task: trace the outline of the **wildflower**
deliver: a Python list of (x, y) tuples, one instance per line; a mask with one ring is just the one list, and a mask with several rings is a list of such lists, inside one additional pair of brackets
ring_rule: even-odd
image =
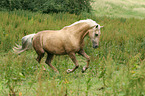
[(6, 38), (8, 35), (9, 34), (6, 34)]
[(70, 83), (69, 82), (66, 78), (64, 83), (66, 84)]
[(132, 74), (137, 73), (135, 71), (131, 71)]
[(22, 96), (22, 92), (19, 92), (19, 96)]

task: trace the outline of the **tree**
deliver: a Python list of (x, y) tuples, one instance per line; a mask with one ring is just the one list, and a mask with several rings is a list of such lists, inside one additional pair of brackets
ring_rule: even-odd
[(91, 4), (90, 6), (91, 0), (1, 0), (0, 2), (0, 6), (1, 8), (5, 8), (10, 10), (19, 9), (24, 10), (39, 11), (45, 13), (56, 12), (54, 13), (63, 12), (68, 12), (74, 14), (80, 14), (81, 12), (85, 12), (89, 13), (91, 10)]

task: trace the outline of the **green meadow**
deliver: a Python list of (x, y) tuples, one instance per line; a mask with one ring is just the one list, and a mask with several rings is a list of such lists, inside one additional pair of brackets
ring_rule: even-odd
[(94, 0), (94, 3), (92, 3), (92, 6), (94, 10), (94, 13), (98, 16), (103, 16), (116, 17), (131, 18), (137, 18), (141, 19), (145, 18), (145, 0)]
[[(138, 12), (130, 11), (132, 6), (130, 3), (125, 3), (128, 7), (126, 12), (133, 12), (130, 14), (122, 14), (120, 9), (121, 5), (119, 6), (116, 4), (124, 4), (125, 0), (118, 2), (114, 0), (110, 0), (109, 6), (115, 7), (114, 11), (112, 11), (112, 15), (108, 15), (108, 11), (98, 10), (93, 7), (96, 14), (83, 14), (77, 15), (65, 13), (57, 13), (43, 14), (35, 12), (23, 11), (13, 11), (9, 12), (5, 11), (0, 11), (0, 96), (15, 96), (14, 93), (17, 96), (145, 96), (145, 20), (143, 16), (145, 14), (140, 10)], [(80, 67), (74, 72), (70, 74), (66, 74), (66, 70), (74, 67), (74, 65), (70, 58), (66, 55), (60, 56), (55, 56), (52, 63), (58, 70), (60, 74), (55, 73), (50, 67), (45, 64), (46, 55), (42, 60), (40, 65), (36, 60), (37, 55), (34, 50), (29, 50), (19, 55), (18, 54), (14, 54), (12, 49), (16, 43), (21, 45), (21, 40), (23, 36), (33, 33), (36, 33), (43, 30), (59, 30), (65, 26), (69, 25), (79, 20), (86, 19), (88, 18), (93, 19), (99, 24), (105, 26), (101, 30), (100, 46), (96, 49), (92, 49), (92, 44), (89, 37), (85, 37), (85, 44), (84, 49), (86, 53), (90, 56), (91, 60), (89, 69), (84, 73), (81, 72), (82, 68), (86, 65), (86, 59), (78, 55), (77, 54), (77, 59), (79, 63)], [(142, 5), (145, 3), (143, 0), (138, 0), (143, 3), (133, 1), (134, 6), (139, 4)], [(98, 0), (94, 4), (101, 6)], [(47, 71), (43, 71), (42, 65), (44, 65)], [(114, 12), (118, 6), (118, 11), (121, 13)], [(106, 4), (107, 0), (104, 0), (102, 4)], [(134, 0), (128, 0), (131, 2)], [(103, 8), (106, 5), (102, 5)], [(98, 7), (99, 10), (102, 7)], [(112, 5), (113, 4), (117, 6)]]

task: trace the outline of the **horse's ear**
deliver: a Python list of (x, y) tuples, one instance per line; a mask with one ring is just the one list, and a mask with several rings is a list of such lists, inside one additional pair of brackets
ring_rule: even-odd
[(100, 26), (100, 28), (103, 28), (105, 26)]
[(98, 25), (96, 25), (96, 28), (98, 28)]

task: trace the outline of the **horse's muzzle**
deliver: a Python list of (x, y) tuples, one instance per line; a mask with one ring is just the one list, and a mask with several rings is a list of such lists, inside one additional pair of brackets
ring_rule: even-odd
[(94, 50), (95, 49), (99, 47), (98, 45), (93, 45)]

